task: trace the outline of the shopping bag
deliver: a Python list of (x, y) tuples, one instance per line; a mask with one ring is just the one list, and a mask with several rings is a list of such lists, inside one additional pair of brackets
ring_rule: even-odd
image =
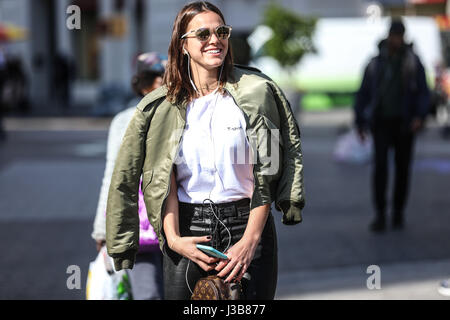
[(87, 280), (86, 291), (86, 300), (131, 300), (132, 298), (130, 282), (126, 270), (115, 271), (112, 258), (107, 254), (106, 247), (102, 247), (95, 260), (90, 263)]
[(372, 138), (367, 132), (367, 136), (364, 142), (359, 138), (358, 134), (355, 129), (352, 129), (340, 136), (337, 141), (334, 149), (333, 156), (336, 161), (341, 162), (357, 164), (361, 164), (366, 163), (370, 161), (372, 156)]

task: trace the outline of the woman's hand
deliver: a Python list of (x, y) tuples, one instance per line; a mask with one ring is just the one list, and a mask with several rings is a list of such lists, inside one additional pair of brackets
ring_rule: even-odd
[(202, 237), (177, 237), (172, 240), (170, 246), (169, 246), (172, 250), (198, 264), (204, 271), (210, 271), (214, 269), (216, 263), (219, 259), (208, 256), (196, 247), (196, 244), (199, 243), (209, 242), (211, 240), (211, 236), (204, 236)]
[(254, 240), (244, 237), (243, 237), (229, 249), (225, 253), (229, 259), (225, 260), (222, 259), (215, 269), (216, 271), (220, 271), (217, 276), (222, 277), (228, 275), (224, 282), (231, 282), (234, 278), (236, 282), (240, 282), (242, 278), (250, 265), (250, 264), (253, 259), (259, 240)]
[(270, 208), (270, 203), (251, 209), (245, 232), (241, 239), (237, 242), (229, 249), (225, 253), (229, 259), (227, 260), (222, 260), (214, 270), (220, 271), (217, 276), (222, 277), (228, 275), (224, 282), (231, 282), (234, 278), (236, 282), (240, 282), (242, 278), (252, 262), (257, 247), (261, 239), (261, 236), (269, 214)]
[(100, 251), (105, 244), (106, 244), (106, 240), (102, 239), (98, 239), (94, 241), (96, 242), (96, 248), (97, 252), (101, 252)]
[(411, 130), (413, 134), (414, 134), (418, 133), (423, 126), (423, 121), (419, 118), (414, 118), (412, 121), (411, 126)]
[(197, 243), (209, 242), (211, 240), (211, 236), (196, 237), (181, 237), (179, 230), (179, 212), (177, 192), (178, 187), (176, 183), (175, 174), (171, 175), (171, 188), (167, 200), (165, 213), (163, 219), (163, 224), (164, 232), (167, 238), (167, 243), (170, 249), (196, 263), (205, 271), (210, 271), (214, 269), (215, 265), (210, 265), (217, 262), (219, 259), (210, 257), (195, 247)]

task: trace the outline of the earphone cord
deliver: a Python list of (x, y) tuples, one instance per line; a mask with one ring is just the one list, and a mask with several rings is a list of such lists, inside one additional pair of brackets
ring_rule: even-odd
[(194, 89), (197, 93), (198, 95), (199, 93), (199, 92), (193, 81), (191, 77), (190, 62), (190, 55), (186, 50), (186, 53), (188, 57), (188, 74), (190, 82)]
[[(211, 211), (216, 219), (214, 230), (212, 234), (215, 235), (217, 230), (218, 222), (222, 224), (228, 234), (228, 242), (226, 247), (224, 251), (222, 252), (226, 252), (230, 246), (231, 242), (231, 233), (229, 229), (222, 221), (218, 216), (215, 211), (216, 211), (214, 207), (213, 208), (213, 203), (215, 206), (215, 203), (209, 198), (208, 198), (203, 201), (203, 205), (207, 201), (209, 201), (209, 205), (211, 209)], [(193, 293), (189, 284), (188, 277), (188, 272), (191, 260), (188, 260), (188, 265), (186, 269), (185, 276), (186, 283), (188, 288), (191, 293), (192, 295)], [(210, 193), (211, 195), (211, 190)]]
[[(226, 230), (228, 233), (229, 237), (227, 246), (224, 252), (228, 249), (231, 243), (231, 234), (228, 228), (227, 227), (217, 215), (212, 205), (215, 204), (211, 199), (211, 196), (212, 190), (211, 188), (208, 198), (203, 201), (204, 205), (206, 201), (209, 201), (209, 205), (213, 214), (216, 219), (216, 222), (213, 234), (214, 236), (217, 230), (218, 222), (220, 222)], [(213, 145), (213, 153), (214, 161), (213, 161), (215, 169), (215, 173), (218, 175), (222, 185), (222, 189), (224, 189), (224, 184), (219, 172), (217, 169), (216, 165), (215, 156), (215, 151), (214, 136), (215, 135), (211, 134), (211, 138)], [(217, 95), (215, 99), (214, 106), (211, 116), (210, 125), (210, 127), (212, 127), (211, 122), (212, 124), (214, 114), (216, 107), (217, 102), (219, 95)], [(222, 74), (224, 64), (222, 64), (219, 76), (219, 78), (218, 82), (221, 82), (220, 81)]]
[[(213, 206), (214, 202), (210, 199), (212, 190), (211, 189), (208, 198), (203, 201), (203, 204), (205, 204), (205, 201), (209, 201), (209, 205), (213, 214), (216, 219), (214, 230), (212, 234), (215, 235), (218, 227), (218, 222), (220, 222), (226, 230), (228, 234), (229, 240), (228, 238), (228, 243), (224, 252), (226, 252), (230, 246), (231, 242), (231, 233), (230, 231), (217, 215)], [(191, 84), (196, 92), (199, 94), (199, 92), (191, 78), (190, 63), (190, 55), (186, 50), (188, 57), (188, 73)], [(188, 277), (188, 272), (190, 264), (191, 259), (188, 259), (188, 263), (185, 274), (185, 279), (188, 288), (192, 295), (193, 293), (189, 284)], [(217, 89), (218, 89), (222, 74), (224, 65), (223, 63), (220, 70)], [(214, 112), (218, 97), (216, 97), (214, 107), (213, 114)], [(219, 173), (218, 174), (220, 179), (223, 187), (224, 185)], [(214, 165), (217, 173), (217, 168), (214, 160)], [(214, 139), (212, 139), (213, 143), (213, 150), (214, 148)], [(212, 122), (212, 115), (211, 120)]]
[[(190, 62), (190, 55), (188, 51), (187, 50), (185, 51), (188, 57), (188, 74), (190, 82), (194, 89), (197, 93), (198, 94), (200, 94), (191, 77)], [(223, 70), (224, 64), (225, 63), (222, 63), (219, 75), (217, 88), (218, 88), (220, 83)]]

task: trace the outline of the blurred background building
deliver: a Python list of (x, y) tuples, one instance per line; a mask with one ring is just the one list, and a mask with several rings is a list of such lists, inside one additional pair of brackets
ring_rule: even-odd
[[(0, 46), (8, 57), (19, 57), (23, 67), (23, 72), (27, 79), (27, 90), (32, 114), (46, 114), (54, 112), (81, 113), (96, 115), (112, 115), (125, 107), (124, 102), (129, 91), (129, 80), (132, 76), (134, 58), (140, 53), (147, 51), (167, 52), (173, 22), (176, 14), (182, 5), (189, 1), (177, 0), (0, 0), (0, 22), (3, 26), (8, 24), (22, 28), (27, 32), (23, 39), (11, 41), (0, 39)], [(340, 1), (328, 0), (285, 0), (277, 2), (285, 7), (304, 16), (313, 16), (319, 18), (374, 18), (394, 15), (411, 16), (427, 16), (432, 18), (440, 29), (443, 42), (444, 65), (449, 65), (450, 56), (448, 47), (449, 21), (446, 11), (446, 0), (381, 0), (376, 2), (363, 0), (344, 0)], [(261, 22), (261, 18), (269, 0), (218, 0), (213, 2), (220, 7), (228, 20), (227, 23), (233, 25), (233, 38), (235, 50), (239, 55), (238, 60), (242, 63), (250, 63), (250, 50), (247, 39)], [(80, 28), (70, 29), (67, 24), (74, 19), (75, 11), (68, 10), (72, 4), (80, 7), (81, 21)], [(353, 80), (348, 90), (354, 90), (358, 78)]]

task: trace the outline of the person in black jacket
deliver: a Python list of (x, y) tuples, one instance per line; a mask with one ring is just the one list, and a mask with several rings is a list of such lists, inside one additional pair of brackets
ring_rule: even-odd
[(427, 86), (424, 68), (419, 58), (414, 52), (411, 44), (405, 43), (404, 39), (405, 27), (401, 20), (393, 19), (389, 31), (387, 39), (381, 41), (379, 45), (379, 54), (370, 61), (365, 70), (361, 87), (357, 93), (354, 107), (356, 127), (362, 140), (366, 139), (366, 135), (369, 129), (373, 135), (374, 143), (373, 196), (376, 213), (375, 219), (370, 226), (371, 230), (377, 232), (385, 230), (386, 226), (386, 193), (388, 178), (388, 153), (392, 147), (395, 152), (395, 182), (392, 209), (392, 223), (394, 229), (401, 229), (404, 224), (404, 211), (408, 194), (410, 175), (410, 166), (412, 158), (415, 135), (422, 127), (429, 108), (430, 93)]
[(3, 88), (6, 77), (6, 58), (3, 52), (1, 46), (0, 48), (0, 142), (6, 140), (6, 132), (3, 125), (4, 108), (3, 93)]

